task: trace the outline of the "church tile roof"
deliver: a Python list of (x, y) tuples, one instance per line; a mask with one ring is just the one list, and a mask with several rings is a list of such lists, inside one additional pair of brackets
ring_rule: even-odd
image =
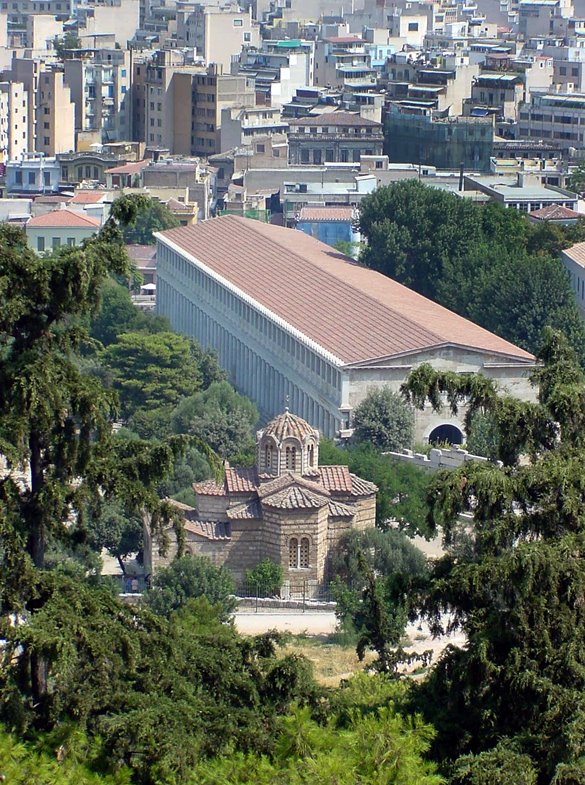
[(238, 505), (228, 509), (226, 514), (229, 520), (256, 520), (261, 518), (261, 508), (257, 499), (256, 499), (248, 503)]
[(328, 506), (328, 512), (329, 516), (334, 517), (353, 517), (357, 511), (355, 507), (343, 504), (337, 501), (331, 500)]
[(208, 521), (197, 520), (193, 521), (185, 521), (184, 524), (185, 531), (209, 540), (227, 540), (231, 538), (230, 524), (228, 522)]
[(263, 499), (291, 486), (296, 486), (301, 487), (310, 492), (323, 496), (330, 496), (329, 491), (319, 483), (305, 478), (290, 471), (286, 471), (272, 480), (265, 483), (258, 488), (258, 496)]
[(228, 464), (225, 471), (225, 487), (228, 494), (237, 493), (255, 493), (258, 484), (256, 470), (255, 468), (237, 467), (230, 467)]
[(377, 486), (373, 483), (363, 479), (356, 475), (351, 473), (350, 475), (352, 482), (352, 495), (357, 496), (366, 496), (374, 494), (378, 491)]
[(193, 489), (196, 494), (204, 496), (225, 496), (226, 492), (224, 486), (218, 484), (212, 480), (192, 484)]
[(533, 355), (387, 277), (348, 258), (342, 258), (337, 251), (302, 232), (231, 215), (227, 215), (197, 224), (156, 233), (159, 241), (189, 256), (222, 282), (227, 282), (241, 296), (248, 298), (333, 356), (341, 365), (360, 364), (448, 346), (458, 346), (500, 356), (511, 362), (534, 363)]
[(302, 441), (308, 436), (315, 437), (315, 429), (310, 426), (308, 422), (298, 416), (293, 414), (287, 409), (284, 413), (271, 420), (263, 431), (263, 436), (272, 436), (280, 443), (287, 438), (296, 438)]
[(316, 493), (302, 486), (293, 485), (269, 496), (265, 497), (262, 501), (264, 505), (275, 508), (288, 510), (309, 509), (318, 509), (328, 504), (328, 498), (319, 493)]
[(334, 465), (328, 466), (319, 466), (321, 480), (325, 488), (331, 492), (335, 492), (352, 493), (352, 480), (347, 466), (341, 465)]

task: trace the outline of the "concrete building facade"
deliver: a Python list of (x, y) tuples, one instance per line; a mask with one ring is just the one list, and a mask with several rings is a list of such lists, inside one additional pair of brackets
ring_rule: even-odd
[(348, 112), (333, 112), (319, 116), (291, 120), (289, 134), (289, 160), (292, 165), (307, 164), (320, 165), (324, 163), (344, 163), (359, 162), (361, 155), (381, 155), (383, 146), (383, 133), (381, 124)]
[[(363, 400), (370, 388), (388, 385), (397, 391), (412, 368), (424, 362), (460, 373), (485, 373), (510, 393), (524, 399), (535, 398), (528, 377), (535, 364), (533, 356), (380, 274), (364, 268), (304, 233), (233, 216), (224, 216), (214, 220), (157, 234), (157, 310), (170, 319), (174, 329), (196, 338), (203, 346), (214, 348), (236, 388), (253, 399), (266, 417), (277, 415), (288, 398), (292, 410), (329, 438), (351, 427), (351, 410)], [(429, 439), (436, 428), (449, 423), (463, 433), (462, 417), (428, 410), (416, 414), (416, 440)]]
[(0, 82), (0, 154), (3, 162), (20, 158), (29, 151), (28, 97), (23, 84), (16, 82)]

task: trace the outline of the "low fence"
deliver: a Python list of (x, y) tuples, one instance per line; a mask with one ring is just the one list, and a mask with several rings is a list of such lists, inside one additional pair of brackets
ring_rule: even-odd
[[(423, 453), (415, 453), (411, 450), (406, 449), (401, 452), (386, 452), (384, 454), (394, 459), (407, 462), (413, 465), (429, 470), (450, 469), (458, 468), (467, 462), (480, 462), (485, 463), (490, 462), (486, 457), (475, 455), (462, 448), (453, 447), (449, 448), (433, 448), (429, 451), (428, 455)], [(497, 465), (502, 465), (499, 461)]]

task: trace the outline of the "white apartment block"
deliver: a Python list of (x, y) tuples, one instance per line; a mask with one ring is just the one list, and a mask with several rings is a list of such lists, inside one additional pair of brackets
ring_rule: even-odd
[(229, 72), (232, 57), (239, 54), (242, 48), (251, 47), (259, 48), (260, 42), (260, 29), (257, 23), (252, 20), (251, 10), (247, 12), (241, 11), (237, 5), (225, 8), (195, 4), (177, 10), (177, 47), (195, 47), (197, 55), (203, 58), (206, 64), (216, 63)]
[(0, 159), (3, 163), (9, 160), (20, 159), (29, 150), (28, 117), (28, 98), (23, 84), (16, 82), (0, 82)]
[(568, 152), (569, 148), (585, 148), (585, 93), (580, 93), (532, 94), (531, 102), (521, 107), (519, 115), (519, 136), (528, 139), (551, 140), (560, 143), (563, 149)]

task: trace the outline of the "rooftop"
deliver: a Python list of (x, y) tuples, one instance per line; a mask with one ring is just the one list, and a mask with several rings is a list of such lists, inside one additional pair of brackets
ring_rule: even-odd
[(561, 205), (551, 205), (546, 207), (529, 213), (531, 218), (543, 221), (552, 221), (575, 220), (584, 219), (585, 215), (569, 208), (567, 208)]
[(64, 208), (31, 218), (27, 223), (27, 227), (36, 228), (60, 228), (62, 227), (92, 229), (96, 230), (100, 228), (100, 221), (82, 213)]
[(580, 266), (585, 268), (585, 242), (582, 242), (562, 251), (563, 256), (565, 256)]
[(346, 112), (329, 112), (322, 115), (307, 118), (291, 119), (291, 125), (298, 126), (339, 126), (350, 127), (361, 126), (381, 128), (381, 123), (376, 122), (366, 118), (362, 118), (359, 114), (355, 114)]
[(299, 221), (304, 221), (317, 222), (321, 221), (330, 222), (345, 222), (353, 220), (354, 216), (354, 209), (350, 206), (328, 207), (330, 206), (304, 206), (300, 211)]
[(172, 229), (157, 234), (159, 241), (173, 248), (243, 298), (253, 307), (274, 319), (300, 339), (328, 354), (331, 360), (341, 365), (362, 363), (372, 360), (384, 360), (436, 347), (458, 345), (497, 355), (511, 362), (531, 363), (534, 359), (532, 355), (381, 274), (366, 268), (328, 246), (301, 232), (230, 215), (226, 215), (197, 225)]

